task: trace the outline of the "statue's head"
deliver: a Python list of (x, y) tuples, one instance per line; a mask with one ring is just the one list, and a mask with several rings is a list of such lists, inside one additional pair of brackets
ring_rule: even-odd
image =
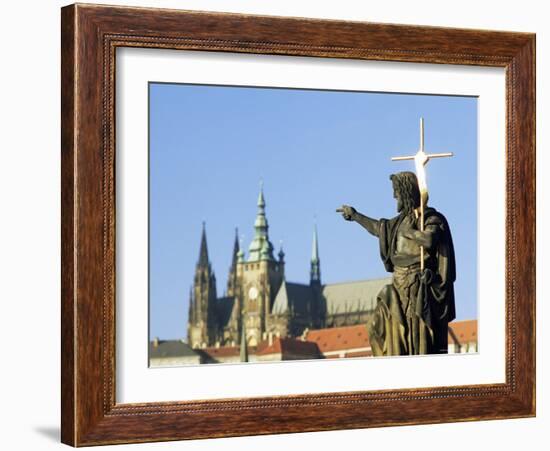
[(393, 187), (394, 197), (397, 201), (397, 211), (401, 213), (402, 212), (407, 214), (412, 212), (412, 211), (420, 206), (420, 194), (417, 177), (413, 172), (406, 171), (393, 174), (390, 177)]

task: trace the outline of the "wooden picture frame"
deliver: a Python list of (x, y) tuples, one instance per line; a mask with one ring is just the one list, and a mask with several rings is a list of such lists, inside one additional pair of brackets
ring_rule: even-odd
[[(306, 19), (75, 4), (62, 8), (62, 320), (61, 367), (62, 401), (61, 436), (64, 443), (77, 446), (359, 428), (398, 425), (524, 417), (535, 416), (535, 38), (534, 34)], [(274, 397), (164, 402), (137, 404), (118, 404), (115, 399), (115, 140), (115, 50), (119, 47), (138, 47), (375, 60), (502, 67), (506, 69), (506, 383), (499, 384), (387, 390)]]

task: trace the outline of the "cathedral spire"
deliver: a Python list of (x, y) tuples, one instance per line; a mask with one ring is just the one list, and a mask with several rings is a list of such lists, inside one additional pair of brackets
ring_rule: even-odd
[(310, 265), (310, 285), (316, 284), (320, 284), (320, 263), (318, 245), (317, 227), (316, 224), (314, 226), (312, 248), (312, 253)]
[(265, 204), (266, 206), (263, 190), (263, 180), (260, 185), (260, 190), (257, 203), (258, 211), (254, 225), (255, 231), (255, 236), (249, 247), (249, 256), (248, 261), (269, 260), (274, 260), (273, 253), (273, 246), (269, 240), (268, 233), (268, 224), (265, 213)]
[(202, 266), (204, 267), (209, 265), (207, 242), (206, 237), (205, 223), (203, 220), (202, 227), (202, 231), (200, 248), (199, 255), (198, 266)]
[(312, 262), (316, 261), (315, 262), (319, 261), (318, 240), (317, 231), (317, 227), (315, 223), (314, 228), (313, 236), (312, 251), (312, 255), (311, 260)]
[(238, 260), (239, 251), (240, 251), (239, 237), (238, 232), (238, 228), (235, 228), (235, 236), (233, 250), (232, 256), (232, 260), (231, 269), (235, 268)]

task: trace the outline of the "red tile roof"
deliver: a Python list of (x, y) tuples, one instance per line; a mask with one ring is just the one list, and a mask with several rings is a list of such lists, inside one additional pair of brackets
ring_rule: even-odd
[[(370, 348), (370, 344), (366, 325), (360, 325), (311, 330), (305, 334), (305, 341), (298, 338), (286, 338), (274, 337), (271, 346), (267, 339), (254, 346), (248, 346), (248, 352), (252, 355), (258, 355), (281, 354), (281, 358), (296, 356), (311, 356), (311, 358), (318, 358), (320, 354), (342, 351), (348, 357), (355, 357), (372, 356), (371, 351), (366, 350), (347, 352), (349, 350), (365, 348)], [(449, 343), (457, 343), (464, 344), (470, 342), (477, 342), (477, 320), (465, 320), (463, 321), (456, 321), (449, 324)], [(206, 353), (212, 358), (235, 357), (240, 355), (240, 346), (223, 346), (218, 348), (213, 347), (197, 350)], [(339, 357), (337, 355), (330, 355), (325, 358)]]
[(320, 354), (317, 344), (294, 338), (285, 338), (275, 337), (270, 346), (267, 340), (260, 343), (257, 350), (256, 355), (282, 354), (283, 358), (286, 356), (311, 356), (311, 358), (317, 358)]
[(449, 323), (449, 329), (448, 340), (449, 344), (458, 342), (461, 344), (472, 342), (477, 342), (478, 337), (477, 334), (477, 320), (464, 320), (462, 321), (457, 321)]
[(352, 349), (370, 347), (366, 325), (357, 325), (351, 326), (322, 329), (308, 331), (306, 335), (306, 340), (317, 344), (322, 353)]
[[(267, 340), (260, 342), (258, 346), (248, 346), (248, 355), (258, 355), (281, 354), (283, 358), (291, 356), (311, 356), (311, 358), (317, 358), (321, 355), (317, 345), (313, 343), (294, 338), (284, 338), (274, 337), (271, 346)], [(195, 350), (198, 352), (206, 354), (213, 359), (219, 358), (236, 357), (240, 355), (240, 346), (222, 346), (220, 347), (209, 347)]]

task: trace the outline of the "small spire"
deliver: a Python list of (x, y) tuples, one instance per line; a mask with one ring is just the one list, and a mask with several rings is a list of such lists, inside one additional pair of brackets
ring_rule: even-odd
[(314, 227), (312, 247), (312, 255), (310, 265), (310, 285), (316, 284), (320, 284), (321, 279), (320, 272), (320, 262), (318, 246), (317, 226), (315, 222)]
[(206, 235), (205, 222), (204, 220), (202, 223), (202, 231), (200, 248), (198, 265), (201, 266), (207, 266), (209, 263), (208, 252)]
[(284, 262), (285, 252), (284, 254), (283, 245), (283, 240), (281, 240), (279, 241), (280, 247), (280, 249), (278, 253), (279, 260), (281, 263)]
[(312, 248), (312, 253), (311, 262), (315, 262), (319, 261), (318, 240), (317, 231), (317, 226), (315, 222), (314, 227), (313, 237)]
[(260, 179), (260, 190), (258, 198), (257, 206), (261, 208), (265, 207), (265, 202), (263, 190), (263, 179)]

